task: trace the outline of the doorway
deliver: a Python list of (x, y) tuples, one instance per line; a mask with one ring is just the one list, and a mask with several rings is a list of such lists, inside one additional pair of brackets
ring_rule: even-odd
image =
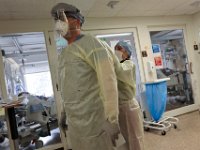
[[(42, 32), (30, 32), (28, 33), (19, 33), (0, 35), (0, 46), (3, 57), (3, 61), (5, 81), (7, 94), (8, 98), (12, 100), (15, 96), (16, 97), (21, 100), (21, 104), (17, 107), (15, 109), (19, 138), (18, 137), (19, 149), (22, 150), (31, 149), (31, 150), (53, 145), (56, 144), (61, 143), (60, 132), (58, 125), (57, 111), (56, 106), (56, 102), (53, 90), (49, 62), (46, 45), (44, 33)], [(6, 125), (5, 119), (0, 121)], [(5, 137), (7, 136), (6, 132), (2, 133)], [(7, 149), (7, 147), (2, 147), (1, 150)], [(1, 135), (1, 129), (0, 132)]]
[[(157, 77), (158, 79), (165, 78), (170, 78), (170, 79), (167, 83), (167, 100), (166, 111), (170, 111), (173, 110), (194, 104), (193, 92), (189, 67), (189, 63), (187, 53), (184, 34), (184, 30), (182, 29), (174, 29), (172, 30), (158, 30), (150, 31), (150, 35), (152, 46), (153, 53), (156, 66)], [(158, 62), (158, 58), (160, 58), (159, 60)]]
[(132, 46), (132, 54), (131, 59), (135, 65), (136, 71), (135, 70), (136, 76), (136, 100), (137, 98), (138, 102), (141, 102), (141, 96), (140, 92), (141, 80), (139, 67), (137, 55), (136, 48), (134, 33), (131, 32), (127, 33), (120, 33), (104, 34), (100, 34), (102, 35), (97, 34), (96, 37), (103, 41), (105, 41), (112, 49), (114, 53), (114, 48), (116, 44), (120, 41), (124, 41), (128, 43)]

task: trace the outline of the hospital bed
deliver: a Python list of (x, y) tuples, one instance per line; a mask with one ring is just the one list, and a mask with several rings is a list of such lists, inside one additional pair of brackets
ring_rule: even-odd
[[(44, 137), (52, 135), (51, 134), (51, 130), (58, 128), (58, 121), (56, 117), (55, 102), (53, 98), (50, 98), (46, 100), (38, 98), (39, 97), (35, 96), (25, 94), (25, 95), (20, 96), (19, 99), (21, 101), (19, 105), (15, 107), (15, 115), (17, 127), (18, 137), (18, 141), (20, 148), (24, 148), (30, 145), (30, 144), (34, 144), (36, 149), (43, 147), (43, 141), (40, 140), (40, 137)], [(2, 117), (0, 120), (1, 125), (0, 126), (0, 135), (2, 135), (6, 137), (8, 136), (7, 134), (6, 123), (5, 118)]]

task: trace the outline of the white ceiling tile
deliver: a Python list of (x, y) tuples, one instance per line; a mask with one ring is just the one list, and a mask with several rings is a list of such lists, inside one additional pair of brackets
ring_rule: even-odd
[(125, 17), (138, 16), (143, 16), (144, 12), (145, 11), (139, 11), (133, 12), (127, 11), (125, 12), (120, 12), (116, 14), (116, 17)]
[(181, 15), (179, 14), (186, 15), (193, 14), (199, 11), (200, 11), (200, 7), (199, 6), (195, 7), (196, 6), (191, 6), (192, 3), (196, 1), (197, 0), (191, 0), (187, 1), (182, 5), (173, 10), (168, 12), (169, 15)]
[(133, 11), (142, 10), (151, 10), (154, 6), (158, 4), (158, 2), (157, 2), (158, 0), (149, 0), (147, 3), (147, 0), (136, 0), (132, 1), (129, 1), (129, 2), (124, 10), (125, 11), (131, 10), (133, 13)]
[(166, 10), (148, 10), (150, 11), (145, 11), (143, 14), (143, 16), (157, 16), (159, 13), (159, 16), (167, 15), (165, 14), (169, 12)]
[(97, 1), (90, 10), (87, 17), (111, 17), (116, 16), (117, 13), (122, 10), (125, 9), (125, 8), (127, 5), (129, 1), (129, 0), (118, 1), (120, 2), (118, 3), (112, 8), (107, 6), (107, 5), (109, 2), (108, 0), (104, 0), (102, 1)]
[(177, 8), (182, 6), (182, 4), (183, 6), (185, 2), (189, 0), (158, 0), (156, 5), (153, 5), (155, 6), (151, 9), (154, 10), (169, 10), (167, 11), (172, 10), (177, 9)]
[(176, 15), (193, 14), (200, 11), (199, 7), (190, 6), (190, 4), (199, 0), (118, 0), (120, 1), (113, 10), (107, 6), (107, 3), (112, 0), (1, 0), (0, 9), (0, 19), (34, 19), (49, 18), (51, 17), (50, 12), (52, 7), (57, 3), (62, 2), (72, 4), (78, 7), (83, 13), (87, 17), (108, 17), (129, 16), (149, 16), (172, 15)]
[(157, 0), (150, 0), (152, 1), (148, 3), (148, 4), (147, 6), (147, 1), (145, 0), (132, 0), (130, 1), (129, 1), (127, 5), (123, 8), (125, 9), (123, 9), (117, 13), (117, 16), (124, 16), (122, 17), (127, 16), (144, 16), (144, 13), (149, 10), (153, 10), (151, 9), (157, 4)]
[(87, 16), (88, 17), (113, 17), (116, 13), (117, 12), (111, 11), (90, 11)]
[(88, 16), (89, 12), (90, 11), (82, 11), (80, 12), (84, 15), (82, 16)]
[(87, 11), (91, 9), (97, 0), (75, 0), (71, 3), (82, 11)]

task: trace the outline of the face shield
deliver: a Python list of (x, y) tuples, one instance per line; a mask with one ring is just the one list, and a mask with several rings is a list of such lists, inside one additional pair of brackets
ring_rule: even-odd
[(119, 60), (120, 61), (122, 61), (122, 57), (123, 53), (121, 51), (115, 50), (115, 54)]
[[(79, 20), (81, 25), (84, 23), (84, 17), (81, 13), (79, 9), (72, 5), (65, 3), (58, 3), (52, 8), (51, 13), (51, 14), (55, 21), (55, 25), (54, 29), (55, 37), (57, 45), (57, 49), (58, 48), (62, 49), (66, 47), (68, 43), (67, 40), (64, 39), (68, 36), (70, 36), (70, 34), (69, 30), (71, 31), (71, 29), (69, 29), (69, 25), (67, 18), (68, 17), (70, 17)], [(79, 28), (78, 30), (80, 30)], [(65, 38), (63, 38), (64, 36)]]
[(65, 36), (67, 34), (68, 30), (68, 21), (66, 16), (64, 12), (64, 10), (60, 10), (58, 11), (57, 12), (57, 18), (55, 18), (55, 25), (54, 29), (57, 34), (63, 36)]
[(64, 47), (65, 48), (68, 44), (68, 43), (66, 39), (64, 37), (68, 32), (68, 21), (66, 16), (64, 12), (64, 10), (59, 10), (58, 9), (57, 14), (55, 18), (54, 17), (55, 21), (54, 34), (56, 42), (57, 50), (58, 48), (58, 53), (60, 53)]
[(122, 41), (120, 41), (116, 44), (115, 49), (117, 51), (118, 51), (117, 53), (116, 51), (116, 55), (119, 56), (119, 53), (120, 52), (123, 54), (120, 54), (121, 55), (121, 59), (124, 60), (130, 59), (131, 57), (132, 52), (132, 48), (130, 44), (126, 42)]

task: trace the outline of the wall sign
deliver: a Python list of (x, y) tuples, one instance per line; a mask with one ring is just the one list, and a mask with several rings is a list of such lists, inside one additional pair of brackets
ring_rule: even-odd
[(152, 44), (152, 47), (153, 53), (159, 53), (160, 51), (160, 45), (158, 44)]
[(161, 56), (157, 56), (159, 57), (154, 57), (155, 65), (156, 66), (162, 66), (162, 60)]

